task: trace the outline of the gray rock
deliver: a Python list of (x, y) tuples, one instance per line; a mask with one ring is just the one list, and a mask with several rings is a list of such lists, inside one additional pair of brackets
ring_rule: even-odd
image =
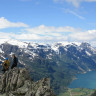
[(15, 68), (13, 69), (12, 69), (8, 71), (4, 74), (1, 76), (0, 81), (0, 94), (1, 94), (0, 96), (55, 96), (53, 92), (50, 88), (50, 79), (48, 78), (43, 78), (43, 79), (36, 82), (33, 82), (30, 77), (28, 71), (24, 68), (21, 69)]

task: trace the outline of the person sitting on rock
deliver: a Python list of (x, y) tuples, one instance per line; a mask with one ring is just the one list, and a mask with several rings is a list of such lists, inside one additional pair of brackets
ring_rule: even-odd
[(16, 54), (12, 54), (13, 59), (13, 63), (11, 67), (12, 70), (14, 67), (17, 67), (18, 59), (15, 55)]
[(7, 59), (9, 58), (5, 58), (5, 60), (2, 65), (3, 67), (2, 71), (5, 73), (8, 69), (9, 71), (10, 61)]

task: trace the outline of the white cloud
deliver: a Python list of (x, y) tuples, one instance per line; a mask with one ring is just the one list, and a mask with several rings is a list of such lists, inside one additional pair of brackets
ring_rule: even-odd
[(0, 39), (11, 39), (11, 33), (0, 32)]
[(28, 25), (21, 22), (16, 22), (16, 23), (8, 21), (8, 20), (3, 17), (1, 17), (0, 20), (0, 29), (12, 27), (28, 27)]
[(22, 31), (24, 31), (24, 32), (17, 34), (11, 32), (11, 33), (0, 32), (0, 37), (1, 35), (0, 39), (2, 36), (2, 40), (3, 39), (9, 38), (8, 39), (12, 38), (22, 40), (34, 40), (41, 41), (39, 40), (44, 41), (51, 41), (49, 42), (53, 41), (51, 42), (55, 41), (59, 41), (66, 40), (69, 38), (65, 35), (71, 32), (75, 32), (80, 29), (76, 29), (74, 28), (69, 26), (63, 27), (58, 27), (50, 26), (40, 25), (40, 26), (33, 28), (28, 28)]
[(74, 5), (75, 7), (79, 7), (80, 5), (80, 3), (85, 2), (96, 2), (96, 0), (52, 0), (55, 2), (67, 2)]
[(50, 32), (53, 33), (59, 32), (57, 33), (64, 32), (75, 32), (80, 29), (76, 29), (74, 28), (69, 26), (63, 27), (58, 27), (50, 26), (40, 25), (40, 26), (33, 28), (29, 29), (31, 28), (25, 29), (28, 33), (29, 32), (38, 34), (42, 33), (44, 35), (45, 34), (49, 34)]
[[(88, 42), (92, 42), (96, 40), (96, 36), (95, 33), (96, 35), (96, 30), (86, 30), (84, 31), (78, 28), (74, 28), (69, 26), (62, 27), (58, 27), (48, 26), (42, 25), (34, 28), (26, 29), (27, 32), (31, 37), (33, 33), (34, 34), (37, 36), (32, 36), (36, 38), (35, 39), (36, 40), (47, 41), (45, 42), (49, 41), (53, 42), (54, 41), (58, 42), (59, 41), (64, 41), (77, 42), (75, 41), (80, 42), (84, 42), (84, 41)], [(32, 40), (33, 39), (34, 39), (35, 38), (29, 38)], [(25, 34), (27, 35), (26, 32)], [(26, 38), (27, 40), (27, 37)]]
[(71, 10), (67, 9), (64, 9), (64, 10), (66, 13), (70, 13), (79, 18), (83, 20), (86, 19), (84, 17)]
[(96, 41), (96, 30), (85, 30), (85, 31), (78, 28), (74, 28), (69, 26), (61, 27), (57, 27), (51, 26), (39, 25), (41, 26), (36, 26), (38, 27), (28, 29), (28, 28), (22, 31), (25, 31), (23, 32), (18, 33), (20, 34), (16, 34), (13, 32), (8, 33), (4, 32), (0, 32), (0, 39), (14, 39), (27, 41), (31, 40), (29, 41), (35, 41), (39, 42), (39, 41), (48, 43), (49, 42), (61, 42), (65, 41), (76, 42), (89, 42), (93, 44), (91, 45), (95, 45)]
[(70, 34), (70, 38), (74, 39), (72, 40), (83, 41), (92, 41), (96, 40), (96, 30), (86, 30), (88, 31), (74, 33), (72, 34)]
[[(67, 2), (73, 4), (75, 7), (79, 7), (80, 3), (82, 2), (82, 0), (65, 0)], [(84, 1), (84, 0), (83, 1)]]
[(23, 34), (15, 35), (15, 38), (21, 40), (40, 40), (41, 39), (39, 35), (35, 34), (26, 33), (28, 34), (24, 33)]

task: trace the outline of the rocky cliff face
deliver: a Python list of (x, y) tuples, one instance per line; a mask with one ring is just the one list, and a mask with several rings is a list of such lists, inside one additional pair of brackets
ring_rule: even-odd
[(27, 70), (23, 68), (23, 69), (14, 68), (14, 69), (8, 71), (4, 74), (0, 76), (0, 96), (55, 96), (51, 89), (50, 88), (50, 80), (49, 78), (45, 78), (36, 82), (33, 82), (29, 75), (28, 71)]

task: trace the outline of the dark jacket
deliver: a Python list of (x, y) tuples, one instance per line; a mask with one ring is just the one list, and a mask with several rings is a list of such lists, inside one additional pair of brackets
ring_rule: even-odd
[(12, 68), (17, 67), (18, 59), (19, 58), (15, 57), (13, 59), (13, 63), (11, 69), (14, 69)]

